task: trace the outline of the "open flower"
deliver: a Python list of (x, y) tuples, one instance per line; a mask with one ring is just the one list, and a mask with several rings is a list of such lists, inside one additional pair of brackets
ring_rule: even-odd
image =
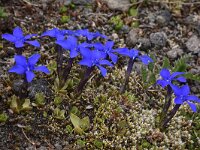
[(170, 71), (167, 69), (163, 68), (160, 72), (160, 76), (163, 78), (159, 80), (157, 80), (157, 84), (161, 85), (163, 88), (168, 85), (172, 86), (170, 85), (172, 85), (172, 81), (176, 81), (175, 80), (180, 82), (184, 82), (182, 83), (186, 82), (186, 81), (185, 77), (179, 75), (183, 75), (185, 73), (183, 72), (175, 72), (171, 74), (170, 75)]
[(2, 39), (3, 38), (13, 43), (14, 43), (16, 48), (20, 48), (24, 46), (24, 43), (27, 43), (36, 47), (40, 47), (40, 45), (38, 41), (37, 40), (29, 41), (30, 38), (37, 35), (38, 34), (29, 34), (25, 36), (24, 37), (23, 32), (21, 28), (20, 27), (16, 27), (13, 31), (13, 34), (6, 33), (2, 35)]
[(106, 68), (105, 69), (102, 65), (114, 66), (109, 62), (110, 61), (104, 59), (104, 53), (100, 51), (96, 50), (90, 51), (92, 50), (86, 49), (81, 49), (81, 51), (80, 51), (83, 57), (83, 58), (79, 63), (80, 65), (84, 65), (89, 67), (96, 66), (100, 69), (102, 75), (105, 76), (106, 76), (107, 71)]
[(75, 34), (75, 36), (82, 36), (86, 37), (89, 41), (93, 40), (93, 39), (98, 37), (107, 38), (106, 36), (98, 32), (89, 32), (88, 29), (82, 29), (78, 30), (74, 32)]
[(44, 32), (41, 36), (49, 36), (55, 38), (57, 39), (55, 40), (64, 40), (65, 39), (65, 35), (68, 34), (69, 35), (73, 34), (73, 31), (69, 30), (61, 30), (57, 28), (53, 28), (53, 29), (48, 30)]
[(192, 110), (192, 111), (196, 112), (197, 110), (196, 106), (195, 104), (190, 101), (192, 101), (200, 103), (200, 99), (197, 96), (193, 95), (188, 95), (190, 94), (190, 90), (188, 85), (185, 85), (181, 87), (175, 86), (177, 85), (172, 85), (172, 88), (176, 97), (175, 98), (174, 100), (175, 104), (183, 104), (185, 102), (189, 105)]
[(135, 49), (130, 49), (130, 50), (126, 48), (120, 48), (115, 50), (117, 51), (117, 52), (122, 55), (130, 57), (130, 59), (136, 60), (135, 59), (137, 58), (142, 61), (145, 65), (147, 65), (151, 62), (153, 62), (153, 61), (149, 56), (145, 55), (141, 55), (139, 51)]
[(28, 61), (25, 56), (19, 55), (15, 55), (15, 64), (16, 62), (15, 66), (12, 67), (9, 71), (9, 72), (13, 72), (21, 75), (25, 75), (28, 82), (31, 82), (35, 76), (36, 75), (32, 72), (34, 71), (38, 71), (43, 72), (47, 74), (51, 73), (50, 72), (46, 66), (36, 66), (36, 64), (38, 61), (40, 57), (40, 54), (33, 54), (32, 56), (28, 58)]

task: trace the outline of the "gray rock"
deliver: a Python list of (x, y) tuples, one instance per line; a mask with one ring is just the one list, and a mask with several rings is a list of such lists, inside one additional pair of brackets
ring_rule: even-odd
[(186, 43), (186, 46), (188, 50), (194, 53), (199, 53), (200, 51), (200, 40), (196, 35), (192, 35), (194, 36), (190, 37)]
[(168, 25), (169, 21), (170, 23), (171, 17), (171, 13), (167, 10), (162, 10), (156, 18), (156, 22), (161, 26), (165, 26)]
[(13, 83), (12, 87), (13, 85), (13, 89), (14, 93), (18, 93), (17, 94), (21, 93), (21, 89), (23, 85), (23, 80), (14, 80)]
[(72, 3), (78, 5), (86, 5), (91, 4), (95, 1), (93, 0), (72, 0)]
[(168, 57), (173, 59), (177, 58), (178, 54), (177, 55), (177, 51), (172, 49), (173, 50), (168, 51), (167, 54)]
[(152, 44), (156, 47), (164, 47), (166, 45), (167, 41), (167, 37), (165, 33), (163, 32), (158, 32), (154, 33), (151, 33), (150, 36), (150, 40)]
[(138, 38), (138, 30), (136, 29), (132, 29), (128, 34), (126, 41), (127, 45), (131, 47), (133, 47), (137, 44)]
[(138, 43), (140, 44), (140, 48), (138, 49), (143, 50), (144, 50), (144, 51), (149, 49), (151, 47), (151, 43), (149, 39), (147, 38), (140, 38), (139, 40), (138, 38)]
[(128, 11), (130, 6), (131, 6), (131, 4), (129, 0), (103, 0), (108, 6), (109, 8), (113, 10)]
[(28, 88), (29, 93), (28, 96), (28, 97), (32, 99), (36, 97), (35, 96), (36, 94), (42, 92), (45, 96), (49, 96), (48, 97), (52, 95), (52, 93), (48, 86), (49, 85), (47, 81), (43, 79), (37, 79), (39, 80), (35, 80), (31, 82)]
[(58, 143), (57, 143), (54, 145), (56, 150), (62, 150), (63, 148), (61, 147), (63, 146)]

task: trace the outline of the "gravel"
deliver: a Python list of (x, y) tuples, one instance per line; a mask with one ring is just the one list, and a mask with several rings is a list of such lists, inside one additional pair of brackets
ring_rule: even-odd
[(131, 6), (131, 4), (129, 0), (104, 0), (104, 1), (108, 6), (111, 10), (127, 11), (128, 11), (130, 6)]
[(167, 37), (165, 33), (163, 32), (158, 32), (154, 33), (151, 33), (150, 36), (150, 40), (152, 44), (156, 47), (162, 47), (166, 46), (167, 41)]
[(186, 43), (186, 46), (188, 50), (194, 53), (199, 53), (200, 51), (200, 40), (196, 35), (192, 35), (194, 36), (190, 37)]

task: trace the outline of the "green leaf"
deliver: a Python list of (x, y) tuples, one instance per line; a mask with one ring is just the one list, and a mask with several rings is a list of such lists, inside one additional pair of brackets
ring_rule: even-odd
[(31, 110), (32, 108), (30, 105), (30, 99), (25, 99), (24, 104), (23, 102), (21, 110)]
[(187, 73), (183, 75), (188, 79), (196, 81), (200, 83), (200, 75), (196, 74), (196, 75), (190, 73)]
[(40, 106), (38, 107), (43, 106), (45, 105), (45, 97), (43, 93), (42, 92), (40, 93), (36, 93), (35, 98), (35, 99), (36, 106)]
[(54, 104), (57, 105), (61, 104), (62, 102), (62, 98), (58, 96), (57, 95), (54, 99)]
[(192, 56), (188, 54), (183, 56), (182, 57), (175, 61), (174, 66), (172, 70), (174, 72), (186, 72), (188, 66), (187, 63), (190, 59), (191, 57)]
[(65, 118), (65, 110), (61, 110), (57, 107), (58, 108), (55, 108), (53, 113), (55, 118), (60, 120), (64, 120)]
[(133, 7), (132, 6), (129, 10), (129, 15), (135, 17), (138, 15), (138, 9)]
[(81, 119), (77, 116), (72, 113), (70, 115), (70, 119), (72, 123), (75, 128), (77, 127), (81, 127), (80, 126)]
[(103, 142), (99, 140), (94, 140), (94, 145), (98, 148), (100, 149), (103, 148)]
[(170, 60), (166, 57), (164, 57), (163, 64), (162, 63), (162, 68), (166, 68), (169, 69), (170, 67)]
[(90, 121), (88, 116), (84, 117), (82, 120), (81, 118), (80, 126), (84, 131), (88, 130), (90, 126)]
[(16, 99), (18, 99), (14, 94), (11, 98), (10, 108), (16, 113), (19, 113), (20, 111), (19, 105), (18, 104), (18, 100)]
[(0, 116), (0, 122), (6, 122), (8, 118), (7, 114), (5, 113), (1, 113)]
[(146, 68), (144, 67), (142, 67), (141, 70), (142, 81), (145, 83), (147, 82), (148, 72)]
[(85, 147), (86, 142), (80, 139), (79, 140), (78, 138), (77, 143), (80, 147)]

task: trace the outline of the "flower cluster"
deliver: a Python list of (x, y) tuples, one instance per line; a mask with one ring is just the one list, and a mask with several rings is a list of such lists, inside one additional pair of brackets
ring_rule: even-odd
[[(133, 48), (132, 49), (124, 48), (115, 48), (114, 41), (111, 40), (106, 36), (98, 32), (91, 32), (87, 29), (71, 30), (63, 30), (56, 28), (52, 29), (48, 30), (41, 34), (40, 38), (47, 37), (54, 38), (55, 42), (55, 49), (57, 53), (57, 76), (59, 80), (59, 89), (63, 88), (67, 80), (69, 75), (75, 59), (78, 60), (78, 64), (84, 66), (85, 70), (85, 74), (78, 85), (74, 91), (79, 95), (82, 92), (83, 88), (89, 79), (93, 70), (96, 68), (98, 69), (103, 77), (105, 77), (107, 73), (107, 67), (113, 67), (117, 63), (119, 55), (129, 57), (128, 66), (125, 75), (125, 81), (120, 90), (121, 93), (125, 92), (133, 66), (135, 61), (140, 61), (146, 65), (153, 62), (153, 61), (148, 55), (144, 55), (139, 51)], [(173, 83), (175, 82), (186, 83), (186, 80), (183, 72), (175, 72), (171, 74), (168, 69), (162, 69), (160, 73), (162, 78), (156, 82), (163, 87), (168, 87), (168, 92), (164, 106), (163, 111), (164, 125), (168, 123), (173, 116), (181, 105), (186, 102), (191, 108), (195, 113), (197, 110), (196, 105), (190, 101), (196, 102), (200, 102), (197, 96), (189, 95), (190, 92), (188, 84), (180, 87)], [(49, 74), (50, 72), (47, 67), (43, 66), (36, 66), (36, 64), (39, 60), (41, 54), (34, 54), (28, 58), (22, 55), (22, 49), (25, 43), (27, 43), (37, 48), (40, 48), (40, 43), (36, 40), (29, 40), (33, 37), (39, 36), (36, 34), (31, 34), (25, 35), (20, 27), (16, 27), (13, 31), (13, 34), (6, 33), (1, 37), (13, 43), (17, 49), (15, 57), (14, 55), (15, 64), (9, 71), (25, 76), (25, 82), (31, 82), (35, 76), (34, 71), (39, 71), (44, 73)], [(176, 106), (167, 117), (167, 112), (171, 104), (172, 90), (176, 97), (174, 101)], [(65, 58), (64, 53), (69, 51), (69, 57)], [(65, 62), (64, 59), (67, 59)]]
[[(196, 96), (194, 95), (190, 95), (190, 89), (188, 85), (187, 84), (185, 85), (180, 86), (176, 84), (181, 84), (186, 83), (186, 79), (183, 75), (186, 73), (182, 72), (175, 72), (171, 74), (169, 70), (165, 68), (163, 68), (160, 72), (160, 77), (161, 75), (162, 79), (157, 80), (157, 84), (163, 87), (163, 88), (167, 87), (167, 94), (161, 117), (161, 128), (165, 128), (170, 120), (171, 120), (178, 110), (181, 105), (185, 103), (186, 103), (189, 105), (193, 112), (197, 112), (197, 108), (194, 102), (199, 103), (200, 103), (200, 99)], [(168, 113), (168, 110), (171, 104), (171, 97), (173, 92), (175, 96), (175, 97), (174, 101), (175, 105), (173, 109)]]

